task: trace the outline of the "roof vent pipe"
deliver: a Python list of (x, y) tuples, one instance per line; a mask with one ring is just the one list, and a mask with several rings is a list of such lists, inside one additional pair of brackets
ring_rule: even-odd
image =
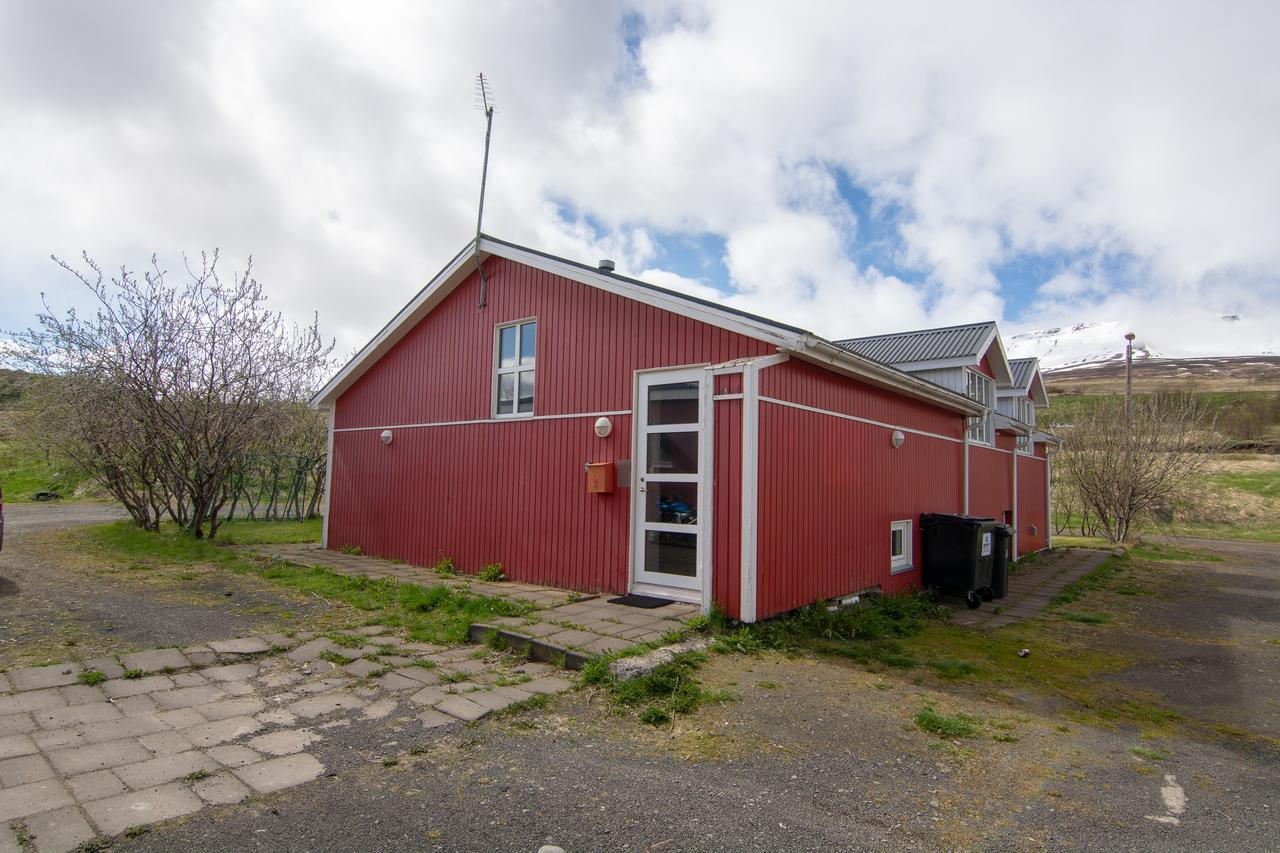
[(607, 272), (612, 272), (615, 270), (616, 266), (614, 261), (609, 259), (603, 259), (598, 262), (598, 269)]

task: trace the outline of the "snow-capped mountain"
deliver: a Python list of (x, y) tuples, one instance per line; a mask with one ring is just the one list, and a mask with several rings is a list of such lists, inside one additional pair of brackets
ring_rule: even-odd
[[(1042, 370), (1051, 370), (1124, 359), (1125, 350), (1125, 335), (1128, 329), (1118, 322), (1079, 323), (1079, 324), (1017, 334), (1004, 339), (1009, 358), (1039, 357)], [(1140, 337), (1134, 340), (1134, 360), (1158, 358), (1162, 355)]]

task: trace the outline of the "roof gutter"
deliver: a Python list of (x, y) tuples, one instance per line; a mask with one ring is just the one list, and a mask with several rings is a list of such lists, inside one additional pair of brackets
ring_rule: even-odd
[(963, 396), (889, 366), (865, 358), (820, 338), (807, 335), (792, 352), (799, 358), (823, 365), (881, 387), (887, 388), (917, 399), (968, 415), (980, 415), (985, 411), (982, 405)]

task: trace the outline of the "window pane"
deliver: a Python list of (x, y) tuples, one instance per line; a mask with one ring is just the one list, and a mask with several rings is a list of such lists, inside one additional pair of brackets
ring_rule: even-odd
[(695, 534), (646, 531), (645, 538), (645, 570), (649, 572), (657, 572), (693, 578), (697, 574), (696, 557), (696, 544), (697, 538)]
[(499, 352), (499, 367), (513, 367), (516, 363), (516, 352), (518, 332), (518, 327), (512, 326), (500, 329)]
[(699, 382), (685, 382), (652, 386), (648, 389), (648, 421), (649, 425), (670, 424), (695, 424), (699, 422), (698, 408)]
[(520, 365), (530, 365), (534, 364), (536, 352), (536, 323), (533, 322), (524, 324), (520, 328), (521, 332), (520, 337)]
[(898, 557), (903, 555), (903, 532), (899, 527), (891, 530), (891, 556)]
[(524, 413), (533, 411), (534, 395), (534, 371), (529, 370), (519, 372), (519, 390), (518, 411)]
[(647, 436), (647, 473), (698, 473), (698, 434), (694, 432), (679, 432), (677, 433), (652, 433)]
[(674, 524), (696, 524), (698, 511), (697, 496), (697, 483), (669, 483), (647, 482), (645, 495), (646, 513), (645, 517), (647, 521)]
[(497, 414), (512, 414), (515, 392), (515, 373), (508, 373), (498, 375), (498, 389)]

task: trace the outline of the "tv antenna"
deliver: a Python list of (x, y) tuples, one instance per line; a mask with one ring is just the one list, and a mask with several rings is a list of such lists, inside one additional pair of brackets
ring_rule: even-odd
[(490, 86), (483, 73), (477, 74), (475, 100), (476, 106), (483, 111), (486, 121), (484, 152), (475, 238), (475, 258), (480, 277), (480, 291), (478, 308), (485, 307), (487, 300), (487, 282), (480, 256), (480, 241), (486, 188), (492, 126), (495, 107)]

